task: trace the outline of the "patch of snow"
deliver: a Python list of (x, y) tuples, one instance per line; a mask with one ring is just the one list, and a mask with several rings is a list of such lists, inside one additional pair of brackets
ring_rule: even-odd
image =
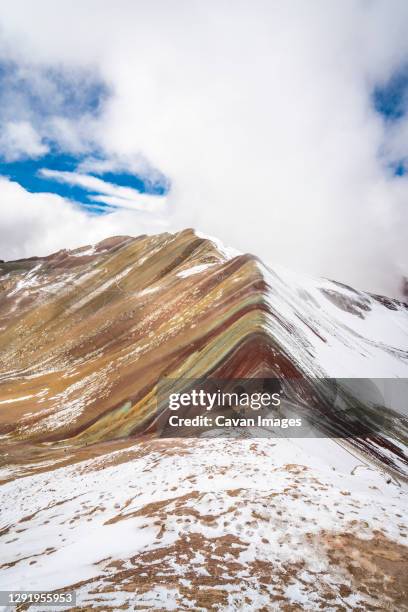
[(161, 288), (158, 286), (154, 287), (149, 287), (139, 292), (138, 295), (141, 296), (148, 295), (158, 291)]
[(27, 399), (29, 399), (36, 396), (36, 395), (31, 394), (31, 395), (22, 396), (10, 399), (4, 400), (0, 400), (0, 404), (6, 404), (23, 401)]
[(27, 273), (22, 276), (17, 282), (14, 288), (8, 295), (9, 298), (20, 292), (24, 290), (28, 289), (37, 285), (39, 281), (38, 276), (34, 273), (40, 269), (42, 264), (40, 263)]
[(91, 247), (85, 250), (79, 252), (73, 253), (71, 251), (71, 256), (78, 257), (86, 256), (95, 254), (95, 245), (92, 245)]
[(195, 274), (197, 274), (216, 264), (200, 264), (181, 271), (175, 275), (181, 278), (185, 278)]
[(199, 231), (194, 231), (195, 235), (200, 238), (210, 240), (217, 248), (221, 255), (223, 255), (226, 260), (229, 260), (242, 254), (240, 251), (232, 247), (227, 247), (217, 238), (206, 234)]
[(126, 276), (135, 267), (132, 265), (128, 265), (124, 270), (108, 279), (101, 284), (96, 286), (93, 291), (92, 291), (76, 302), (71, 306), (70, 310), (74, 311), (80, 308), (89, 302), (97, 295), (105, 291), (114, 285), (117, 290), (122, 290), (118, 282)]

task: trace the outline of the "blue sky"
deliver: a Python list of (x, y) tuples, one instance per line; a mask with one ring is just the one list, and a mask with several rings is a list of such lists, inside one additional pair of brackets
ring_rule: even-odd
[(407, 111), (408, 99), (408, 66), (406, 68), (399, 70), (390, 77), (386, 83), (375, 86), (373, 93), (373, 101), (375, 110), (383, 116), (386, 120), (393, 121), (403, 118)]
[[(105, 214), (111, 212), (117, 207), (101, 201), (97, 202), (91, 200), (93, 196), (103, 197), (104, 190), (96, 189), (92, 187), (86, 188), (74, 182), (57, 180), (52, 174), (48, 175), (43, 174), (45, 170), (60, 171), (71, 174), (73, 178), (82, 165), (92, 162), (106, 162), (103, 156), (87, 155), (77, 155), (55, 152), (51, 151), (37, 159), (24, 158), (13, 162), (0, 161), (0, 174), (17, 182), (29, 192), (34, 193), (54, 193), (76, 202), (90, 213), (97, 214)], [(99, 170), (81, 172), (82, 176), (96, 177), (113, 186), (126, 187), (138, 193), (155, 196), (165, 196), (169, 189), (168, 180), (163, 176), (155, 177), (154, 183), (147, 177), (139, 176), (129, 171)]]
[[(392, 125), (398, 129), (398, 123), (404, 120), (406, 116), (408, 108), (408, 66), (402, 68), (396, 71), (385, 83), (375, 86), (372, 95), (373, 105), (375, 110), (384, 120), (387, 125)], [(406, 175), (408, 164), (406, 158), (397, 158), (389, 161), (389, 167), (397, 178)]]
[[(129, 160), (110, 159), (101, 149), (96, 149), (90, 140), (74, 144), (55, 141), (59, 134), (53, 133), (52, 126), (55, 120), (69, 121), (71, 125), (86, 118), (87, 122), (98, 120), (111, 94), (109, 87), (96, 73), (88, 69), (67, 69), (45, 66), (20, 65), (12, 61), (0, 61), (0, 125), (6, 126), (2, 136), (3, 149), (0, 153), (0, 174), (18, 183), (30, 193), (53, 193), (73, 201), (89, 214), (109, 214), (121, 205), (120, 199), (112, 202), (111, 186), (128, 188), (128, 192), (118, 192), (128, 200), (122, 204), (128, 206), (132, 199), (132, 191), (137, 201), (137, 194), (165, 196), (169, 189), (169, 181), (161, 173), (154, 170), (145, 162), (143, 175), (129, 169)], [(107, 184), (87, 185), (85, 180), (78, 181), (78, 172), (84, 177), (97, 177)], [(48, 173), (63, 171), (64, 175)], [(104, 201), (104, 195), (109, 197)]]

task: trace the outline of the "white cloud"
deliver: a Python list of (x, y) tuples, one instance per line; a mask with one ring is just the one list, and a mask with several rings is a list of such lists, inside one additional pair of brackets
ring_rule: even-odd
[(1, 224), (1, 251), (4, 258), (13, 259), (32, 256), (34, 252), (38, 255), (45, 255), (63, 248), (75, 248), (82, 245), (94, 243), (111, 235), (129, 234), (134, 235), (146, 233), (154, 228), (155, 232), (166, 231), (164, 219), (136, 213), (129, 210), (119, 209), (111, 214), (98, 216), (86, 214), (71, 202), (55, 194), (46, 194), (29, 193), (17, 183), (0, 176), (0, 192), (2, 201)]
[(44, 168), (39, 171), (40, 175), (46, 178), (71, 185), (80, 187), (94, 194), (89, 196), (89, 199), (96, 202), (104, 202), (113, 206), (121, 206), (127, 208), (146, 212), (163, 213), (166, 203), (166, 198), (160, 196), (156, 196), (143, 194), (132, 188), (120, 186), (110, 183), (92, 175), (82, 174), (77, 172), (63, 171), (57, 171)]
[[(408, 60), (408, 4), (403, 0), (325, 2), (269, 1), (137, 2), (123, 0), (112, 4), (84, 0), (72, 11), (72, 3), (42, 0), (32, 3), (17, 1), (2, 3), (3, 55), (21, 61), (75, 68), (95, 68), (113, 91), (99, 119), (59, 125), (61, 137), (78, 144), (89, 139), (99, 144), (112, 159), (146, 159), (170, 178), (173, 186), (167, 201), (173, 227), (194, 226), (242, 250), (255, 252), (266, 260), (328, 276), (376, 291), (397, 294), (401, 276), (408, 271), (406, 229), (408, 221), (408, 179), (395, 179), (385, 165), (396, 154), (406, 156), (407, 119), (400, 122), (398, 133), (385, 124), (372, 107), (371, 92), (376, 83), (382, 83)], [(129, 224), (118, 230), (117, 217), (109, 216), (104, 223), (113, 222), (108, 233), (130, 233)], [(20, 228), (25, 238), (19, 242), (25, 250), (30, 233)], [(58, 238), (63, 246), (66, 234), (62, 227)], [(122, 195), (104, 192), (106, 197), (116, 198)], [(2, 195), (1, 216), (6, 205)], [(149, 229), (154, 232), (156, 219)]]
[(4, 157), (8, 161), (14, 161), (25, 157), (36, 158), (48, 153), (48, 147), (42, 142), (41, 138), (29, 122), (25, 121), (7, 122), (3, 127), (0, 136), (0, 150)]
[(123, 198), (119, 196), (99, 195), (90, 195), (89, 199), (94, 202), (99, 202), (108, 204), (110, 206), (124, 208), (150, 214), (153, 213), (156, 215), (160, 214), (163, 215), (163, 223), (166, 219), (167, 224), (166, 204), (167, 204), (166, 198), (155, 196), (142, 194), (138, 194), (138, 196), (133, 199)]

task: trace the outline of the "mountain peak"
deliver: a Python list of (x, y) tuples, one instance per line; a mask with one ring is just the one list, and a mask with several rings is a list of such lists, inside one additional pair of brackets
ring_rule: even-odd
[[(134, 590), (149, 610), (156, 607), (155, 589), (171, 589), (170, 608), (226, 609), (238, 570), (245, 577), (235, 601), (258, 608), (257, 584), (268, 585), (262, 600), (275, 607), (274, 587), (294, 602), (290, 588), (305, 589), (313, 605), (356, 596), (367, 604), (367, 584), (378, 602), (382, 596), (378, 577), (383, 561), (373, 562), (377, 548), (393, 559), (392, 576), (399, 576), (406, 554), (403, 543), (387, 532), (396, 510), (402, 517), (407, 460), (399, 440), (389, 440), (381, 431), (370, 437), (290, 439), (280, 432), (272, 439), (161, 439), (159, 383), (173, 390), (175, 382), (187, 379), (276, 379), (290, 381), (324, 380), (328, 377), (406, 377), (408, 369), (408, 311), (403, 304), (324, 279), (316, 279), (275, 266), (269, 269), (256, 257), (227, 249), (217, 240), (188, 229), (177, 233), (135, 237), (117, 236), (70, 251), (0, 264), (0, 442), (4, 461), (1, 487), (5, 559), (0, 580), (4, 588), (18, 588), (22, 576), (30, 575), (30, 588), (73, 588), (85, 607), (97, 592), (105, 610), (124, 608)], [(402, 599), (400, 582), (390, 577), (387, 597), (396, 603)], [(353, 571), (357, 549), (365, 564), (361, 575)], [(190, 569), (197, 553), (205, 580)], [(345, 588), (343, 574), (354, 590)], [(26, 495), (21, 499), (21, 477)]]
[[(268, 269), (258, 258), (226, 249), (216, 240), (188, 229), (176, 233), (137, 237), (117, 236), (70, 251), (63, 250), (48, 256), (0, 264), (1, 378), (0, 387), (4, 401), (13, 398), (13, 418), (2, 425), (15, 439), (52, 440), (75, 436), (92, 440), (125, 436), (149, 423), (149, 410), (140, 411), (140, 403), (162, 375), (201, 377), (221, 373), (223, 377), (260, 376), (405, 376), (408, 370), (408, 315), (405, 304), (360, 292), (341, 284), (322, 279), (315, 279), (279, 268)], [(115, 414), (126, 401), (133, 406), (128, 419), (118, 421)], [(96, 426), (101, 418), (104, 423), (103, 432)]]

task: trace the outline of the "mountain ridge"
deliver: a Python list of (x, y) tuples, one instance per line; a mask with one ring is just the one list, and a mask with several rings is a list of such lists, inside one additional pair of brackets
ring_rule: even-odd
[[(381, 299), (323, 279), (312, 285), (297, 275), (286, 276), (268, 269), (253, 255), (225, 251), (211, 240), (189, 229), (173, 235), (165, 233), (156, 236), (112, 237), (92, 247), (85, 246), (72, 251), (62, 250), (47, 257), (0, 264), (0, 351), (0, 389), (3, 405), (12, 400), (14, 415), (22, 415), (15, 427), (3, 416), (0, 421), (3, 433), (22, 439), (50, 441), (79, 435), (86, 442), (96, 441), (109, 430), (111, 438), (129, 435), (148, 422), (141, 415), (154, 414), (154, 401), (149, 393), (159, 377), (208, 376), (229, 378), (289, 376), (355, 376), (357, 366), (362, 368), (362, 376), (397, 376), (408, 372), (408, 330), (402, 335), (403, 348), (364, 336), (364, 326), (373, 315), (396, 320), (397, 333), (408, 320), (405, 305), (395, 300)], [(349, 370), (331, 361), (349, 349), (357, 364)], [(129, 401), (135, 404), (124, 421), (120, 416), (122, 406)], [(104, 427), (96, 433), (94, 424), (102, 417)], [(54, 417), (52, 408), (63, 404)], [(23, 411), (30, 405), (29, 416)]]
[(336, 376), (405, 377), (408, 370), (408, 314), (405, 304), (378, 298), (325, 279), (315, 279), (276, 267), (269, 269), (256, 257), (227, 250), (217, 241), (187, 230), (171, 235), (121, 237), (40, 258), (0, 263), (0, 541), (2, 548), (0, 587), (53, 591), (75, 589), (78, 603), (70, 610), (117, 609), (222, 611), (257, 610), (375, 609), (406, 610), (407, 527), (405, 517), (408, 462), (402, 422), (396, 440), (387, 442), (381, 432), (367, 440), (328, 437), (297, 439), (282, 435), (236, 439), (237, 431), (221, 437), (159, 438), (156, 423), (159, 413), (157, 386), (159, 379), (265, 377), (319, 379)]

